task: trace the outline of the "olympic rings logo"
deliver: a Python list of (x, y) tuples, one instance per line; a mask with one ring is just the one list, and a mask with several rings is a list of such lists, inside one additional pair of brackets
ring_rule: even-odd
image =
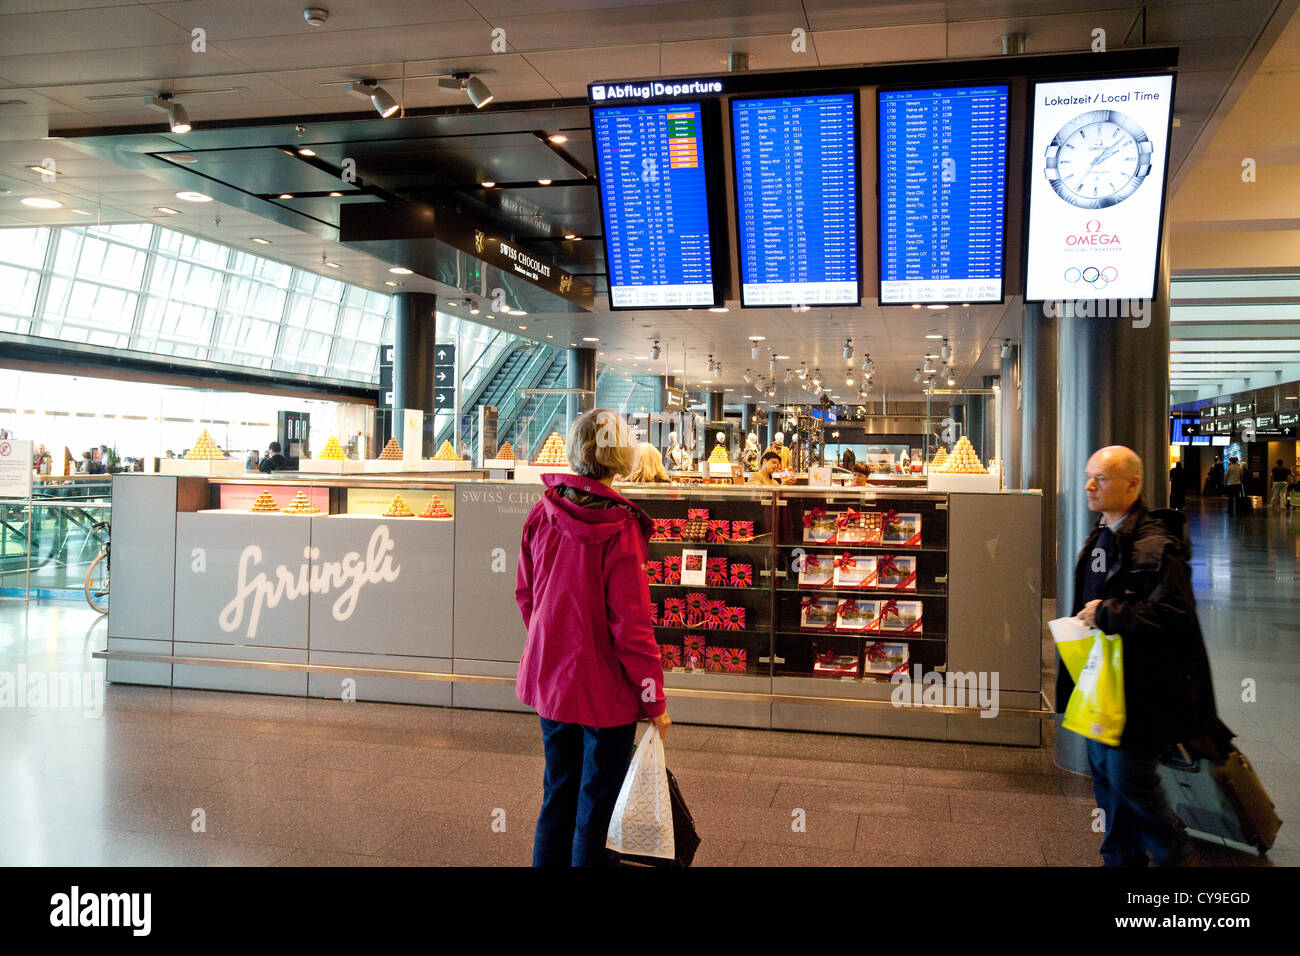
[(1091, 266), (1082, 268), (1074, 267), (1068, 267), (1064, 273), (1064, 280), (1069, 283), (1085, 282), (1095, 289), (1103, 289), (1118, 278), (1118, 271), (1116, 267), (1112, 266), (1101, 268)]

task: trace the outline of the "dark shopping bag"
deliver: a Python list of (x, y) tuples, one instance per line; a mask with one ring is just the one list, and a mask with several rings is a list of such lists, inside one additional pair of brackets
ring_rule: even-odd
[(672, 815), (675, 858), (671, 859), (619, 854), (619, 858), (623, 863), (667, 867), (687, 867), (691, 865), (701, 841), (696, 830), (693, 818), (686, 804), (676, 780), (670, 770), (666, 770), (668, 781)]
[(1264, 855), (1273, 844), (1282, 822), (1249, 761), (1238, 749), (1229, 749), (1226, 759), (1219, 761), (1189, 753), (1186, 747), (1180, 747), (1163, 755), (1158, 768), (1161, 786), (1174, 812), (1187, 828), (1188, 835), (1198, 839)]

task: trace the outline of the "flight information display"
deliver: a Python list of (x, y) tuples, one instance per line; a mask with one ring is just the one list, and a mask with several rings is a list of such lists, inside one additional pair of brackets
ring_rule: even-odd
[(742, 306), (759, 306), (859, 304), (861, 298), (859, 264), (858, 153), (857, 97), (854, 92), (731, 100), (731, 111)]
[(1009, 88), (1005, 83), (967, 87), (878, 92), (880, 219), (880, 304), (979, 302), (1003, 300), (1004, 219)]
[(668, 308), (715, 305), (715, 296), (701, 104), (695, 102), (592, 109), (603, 216), (611, 308)]

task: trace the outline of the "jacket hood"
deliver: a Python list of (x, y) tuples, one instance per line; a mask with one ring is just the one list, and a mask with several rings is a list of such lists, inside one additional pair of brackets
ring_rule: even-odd
[[(612, 489), (597, 481), (572, 474), (549, 473), (542, 476), (542, 482), (548, 488), (541, 502), (547, 519), (566, 536), (585, 543), (600, 543), (622, 533), (631, 522), (637, 528), (644, 538), (648, 538), (653, 526), (651, 519), (637, 506)], [(586, 507), (561, 495), (561, 488), (572, 488), (592, 498), (610, 502), (608, 507)]]

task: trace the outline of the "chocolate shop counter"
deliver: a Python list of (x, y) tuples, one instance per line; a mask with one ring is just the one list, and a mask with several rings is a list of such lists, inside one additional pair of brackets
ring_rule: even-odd
[[(1037, 746), (1045, 710), (1041, 684), (1040, 493), (944, 493), (914, 490), (619, 485), (655, 520), (646, 572), (673, 720), (691, 723)], [(544, 490), (542, 484), (410, 475), (246, 478), (123, 475), (114, 478), (113, 569), (105, 668), (110, 682), (515, 711), (514, 677), (526, 637), (513, 592), (523, 521)]]

